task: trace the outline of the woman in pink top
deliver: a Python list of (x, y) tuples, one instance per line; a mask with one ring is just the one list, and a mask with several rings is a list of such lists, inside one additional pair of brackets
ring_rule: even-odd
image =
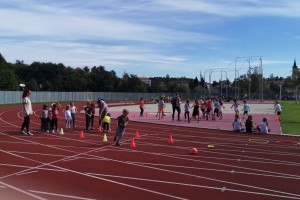
[(143, 97), (141, 97), (139, 103), (140, 111), (140, 115), (142, 118), (144, 110), (145, 106), (144, 105), (145, 103)]

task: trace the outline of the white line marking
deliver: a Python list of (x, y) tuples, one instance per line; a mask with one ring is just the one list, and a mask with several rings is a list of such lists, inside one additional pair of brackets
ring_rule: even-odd
[(30, 192), (39, 194), (43, 194), (53, 196), (62, 197), (74, 199), (83, 200), (97, 200), (95, 199), (87, 198), (75, 196), (65, 195), (61, 194), (53, 193), (46, 192), (33, 190), (29, 190)]
[(46, 199), (36, 195), (30, 193), (26, 191), (15, 187), (11, 185), (5, 183), (1, 181), (0, 182), (0, 183), (8, 188), (15, 190), (31, 197), (37, 199), (42, 200), (46, 200)]
[(39, 172), (36, 170), (34, 171), (29, 171), (22, 173), (16, 173), (17, 176), (25, 175)]
[[(87, 173), (89, 174), (99, 176), (110, 177), (124, 179), (134, 180), (150, 182), (159, 183), (169, 184), (176, 185), (186, 186), (199, 188), (203, 188), (210, 189), (219, 190), (221, 189), (218, 187), (210, 186), (190, 184), (178, 182), (163, 181), (154, 179), (147, 179), (131, 177), (119, 176), (113, 175), (101, 174)], [(278, 197), (292, 199), (298, 199), (297, 197), (287, 196), (273, 194), (267, 193), (255, 192), (243, 190), (232, 189), (224, 187), (220, 190), (223, 192), (226, 190), (227, 191), (243, 193), (249, 194), (253, 194), (267, 196)]]

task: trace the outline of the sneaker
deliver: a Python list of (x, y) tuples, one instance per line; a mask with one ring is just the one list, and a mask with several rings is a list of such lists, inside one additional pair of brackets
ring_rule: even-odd
[(52, 129), (52, 133), (55, 133), (54, 129), (53, 131)]
[(121, 146), (121, 144), (120, 143), (116, 143), (115, 146)]
[(47, 130), (46, 133), (49, 133), (49, 130)]
[(27, 135), (32, 136), (34, 135), (29, 131), (28, 130)]
[(27, 135), (27, 133), (23, 130), (21, 133), (24, 135)]

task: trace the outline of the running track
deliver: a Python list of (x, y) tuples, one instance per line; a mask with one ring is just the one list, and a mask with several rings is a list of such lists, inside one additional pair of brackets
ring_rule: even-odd
[[(65, 135), (55, 134), (46, 134), (39, 131), (40, 123), (39, 116), (41, 105), (34, 105), (36, 115), (31, 118), (31, 127), (35, 136), (24, 136), (20, 134), (20, 125), (22, 121), (20, 114), (20, 106), (0, 106), (0, 199), (6, 200), (49, 199), (131, 199), (155, 200), (166, 199), (238, 199), (248, 200), (259, 199), (300, 199), (300, 153), (299, 138), (273, 135), (236, 134), (232, 132), (158, 124), (151, 124), (131, 121), (128, 125), (121, 147), (114, 147), (112, 141), (115, 125), (115, 120), (112, 124), (112, 133), (107, 134), (108, 142), (103, 142), (103, 135), (95, 131), (86, 134), (83, 140), (79, 139), (80, 130), (84, 130), (84, 115), (77, 114), (78, 124), (76, 129), (64, 131)], [(130, 143), (138, 129), (139, 138), (135, 140), (136, 148), (130, 148)], [(59, 127), (64, 127), (63, 115), (60, 111)], [(198, 148), (198, 154), (190, 154), (190, 148)], [(175, 142), (171, 145), (168, 140), (171, 134)], [(214, 148), (208, 148), (207, 145), (214, 145)]]

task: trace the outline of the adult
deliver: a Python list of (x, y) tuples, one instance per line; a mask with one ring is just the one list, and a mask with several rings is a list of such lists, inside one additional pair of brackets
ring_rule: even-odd
[(98, 104), (99, 112), (99, 126), (102, 127), (103, 120), (106, 115), (107, 115), (108, 110), (108, 106), (104, 100), (105, 99), (98, 99), (97, 104)]
[[(22, 96), (22, 116), (24, 119), (23, 124), (22, 122), (21, 130), (22, 134), (27, 135), (28, 135), (32, 136), (33, 134), (29, 131), (30, 121), (30, 117), (33, 113), (32, 106), (30, 98), (31, 92), (28, 88), (24, 89)], [(26, 128), (26, 131), (24, 131), (24, 128)]]
[(181, 100), (179, 92), (176, 92), (175, 96), (173, 97), (171, 101), (172, 107), (172, 121), (174, 121), (175, 111), (176, 109), (177, 113), (178, 121), (182, 121), (180, 119), (181, 108), (180, 107)]

